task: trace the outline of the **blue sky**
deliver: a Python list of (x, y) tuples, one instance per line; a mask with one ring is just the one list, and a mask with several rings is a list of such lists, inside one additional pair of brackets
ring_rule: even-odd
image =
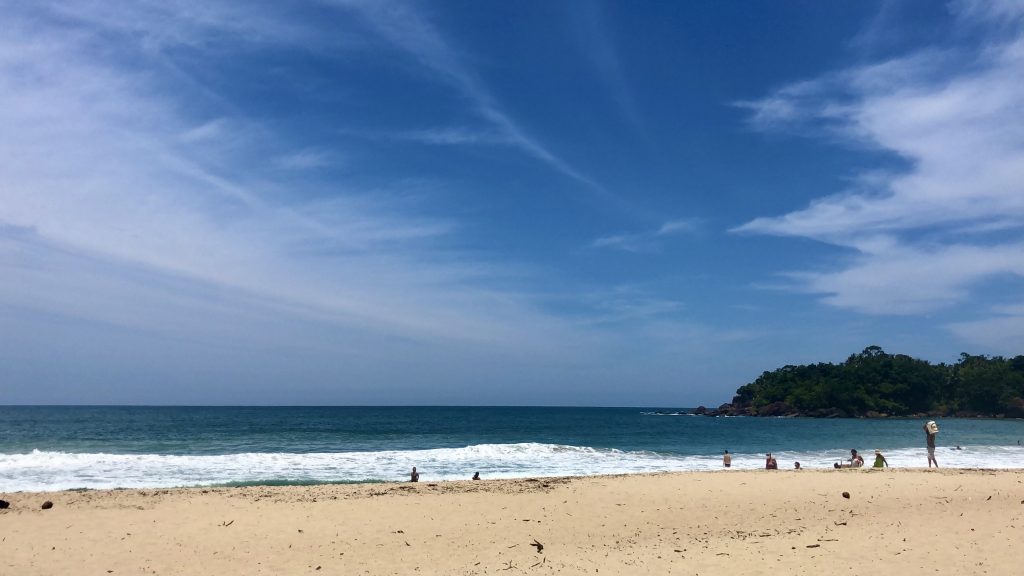
[(953, 362), (961, 352), (1010, 356), (1024, 353), (1024, 28), (1024, 5), (1014, 1), (896, 2), (466, 2), (166, 0), (47, 2), (13, 1), (0, 14), (0, 368), (0, 395), (5, 403), (312, 404), (717, 405), (761, 373), (786, 364), (841, 360), (871, 344), (937, 362)]

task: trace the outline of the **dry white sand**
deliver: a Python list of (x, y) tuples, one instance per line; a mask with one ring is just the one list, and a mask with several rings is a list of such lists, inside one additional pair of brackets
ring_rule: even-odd
[[(106, 575), (177, 574), (226, 576), (248, 574), (815, 574), (1024, 574), (1024, 471), (945, 470), (733, 471), (536, 480), (164, 490), (133, 490), (0, 494), (13, 507), (0, 513), (0, 575)], [(39, 509), (44, 500), (53, 500), (52, 510)]]

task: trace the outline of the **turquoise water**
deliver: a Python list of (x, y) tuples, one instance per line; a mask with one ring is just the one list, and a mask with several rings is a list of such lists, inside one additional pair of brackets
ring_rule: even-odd
[[(925, 466), (923, 419), (867, 419), (717, 418), (658, 414), (667, 410), (635, 408), (385, 407), (0, 407), (0, 491), (237, 484), (390, 481), (404, 479), (411, 466), (417, 466), (426, 480), (463, 479), (478, 470), (484, 478), (630, 473), (669, 470), (717, 470), (725, 448), (734, 454), (734, 468), (761, 468), (765, 452), (774, 452), (783, 468), (798, 460), (807, 467), (829, 467), (855, 447), (867, 455), (879, 447), (893, 466)], [(944, 466), (1024, 468), (1024, 420), (940, 419), (938, 462)]]

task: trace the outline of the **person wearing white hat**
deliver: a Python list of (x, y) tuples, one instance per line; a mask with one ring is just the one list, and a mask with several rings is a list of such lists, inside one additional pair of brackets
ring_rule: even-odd
[(875, 460), (873, 464), (873, 468), (880, 468), (889, 466), (885, 458), (882, 454), (879, 449), (875, 449)]

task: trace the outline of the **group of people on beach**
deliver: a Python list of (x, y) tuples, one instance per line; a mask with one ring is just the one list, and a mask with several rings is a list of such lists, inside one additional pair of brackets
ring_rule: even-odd
[[(851, 449), (851, 458), (844, 463), (835, 463), (834, 468), (858, 468), (864, 466), (864, 459), (856, 449)], [(872, 467), (876, 468), (889, 467), (888, 462), (879, 450), (875, 450), (875, 461)], [(767, 453), (765, 461), (765, 469), (770, 470), (778, 470), (778, 462), (772, 453)], [(727, 468), (731, 468), (732, 456), (726, 449), (723, 456), (723, 466)], [(794, 464), (794, 469), (798, 470), (802, 469), (800, 462), (796, 461)]]
[[(851, 458), (844, 463), (835, 463), (833, 468), (858, 468), (863, 467), (865, 462), (862, 456), (858, 453), (856, 449), (851, 449)], [(877, 449), (875, 451), (875, 460), (872, 466), (874, 468), (881, 468), (889, 466), (887, 461), (881, 451)]]
[[(938, 433), (938, 424), (934, 421), (929, 421), (923, 425), (926, 436), (926, 444), (928, 456), (928, 467), (931, 468), (933, 464), (938, 469), (938, 464), (935, 458), (935, 439)], [(834, 463), (834, 469), (860, 468), (864, 466), (865, 460), (856, 449), (851, 449), (851, 455), (848, 460)], [(875, 449), (875, 459), (871, 467), (876, 469), (890, 466), (880, 450)], [(778, 470), (778, 462), (772, 453), (766, 453), (765, 470)], [(724, 468), (731, 468), (732, 456), (729, 451), (725, 449), (722, 460)], [(418, 482), (420, 476), (415, 465), (410, 474), (410, 482)], [(475, 472), (471, 479), (480, 480), (480, 472)], [(800, 462), (796, 461), (793, 469), (802, 470)]]
[[(928, 456), (928, 467), (931, 468), (933, 464), (938, 469), (938, 464), (935, 458), (935, 439), (938, 433), (938, 424), (934, 421), (930, 421), (924, 424), (924, 431), (926, 435), (926, 445)], [(865, 460), (856, 449), (851, 449), (851, 455), (849, 459), (842, 462), (837, 462), (833, 465), (835, 469), (860, 468), (864, 466)], [(875, 449), (875, 459), (871, 467), (876, 469), (890, 466), (886, 459), (879, 449)], [(778, 470), (778, 462), (772, 453), (766, 453), (765, 470)], [(732, 455), (726, 449), (723, 455), (723, 466), (731, 469)], [(799, 470), (801, 466), (800, 462), (794, 462), (794, 469)]]
[[(856, 449), (851, 449), (851, 457), (847, 460), (841, 463), (838, 462), (834, 464), (834, 468), (858, 468), (863, 467), (865, 462), (863, 458)], [(881, 451), (876, 449), (875, 452), (875, 460), (872, 466), (874, 468), (889, 467), (888, 463)], [(772, 453), (766, 454), (765, 469), (770, 470), (778, 470), (778, 465), (777, 461)], [(725, 467), (731, 467), (731, 457), (727, 451), (723, 459)], [(794, 469), (798, 470), (803, 469), (799, 461), (794, 461)]]
[[(410, 482), (419, 482), (420, 475), (415, 466), (413, 466), (410, 476)], [(481, 480), (480, 474), (477, 470), (472, 477), (471, 480)]]

